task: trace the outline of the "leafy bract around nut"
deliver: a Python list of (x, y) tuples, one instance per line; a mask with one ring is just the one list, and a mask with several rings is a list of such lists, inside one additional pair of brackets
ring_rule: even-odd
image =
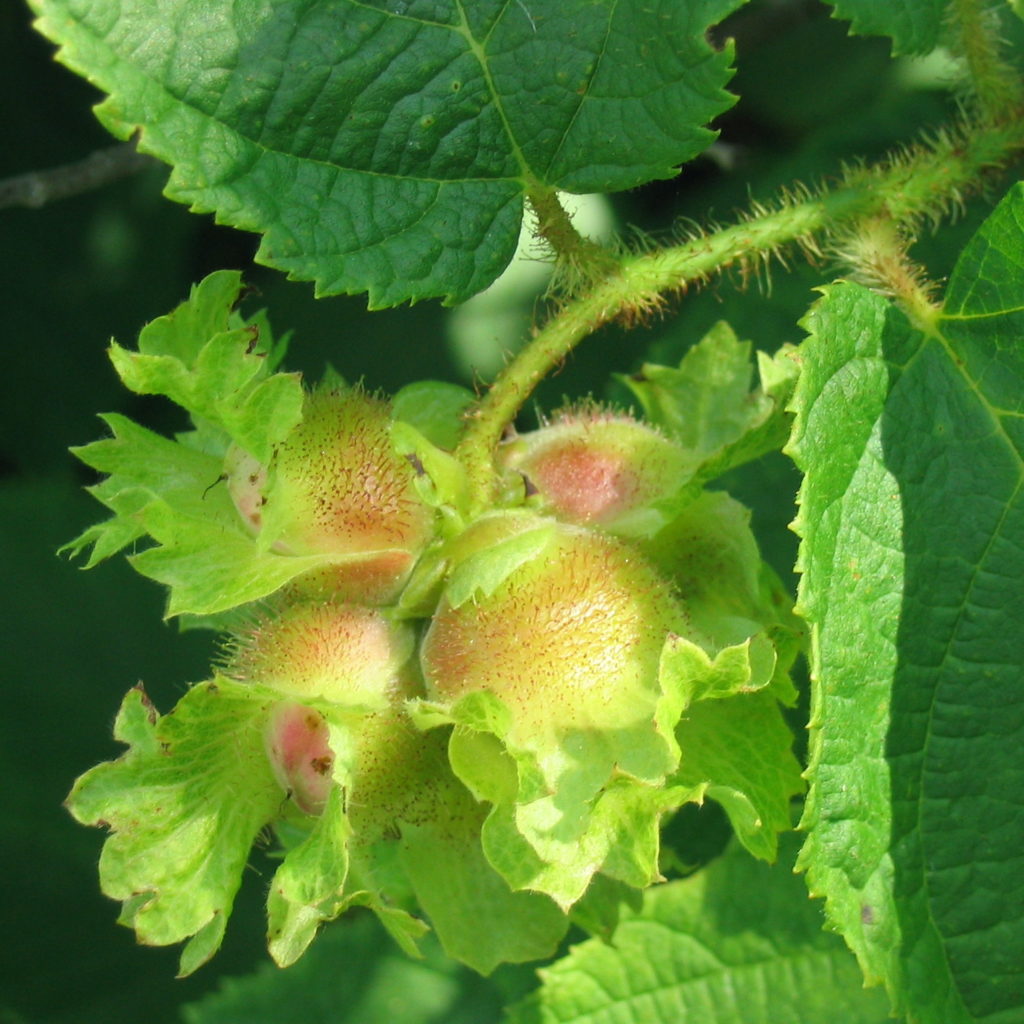
[(633, 536), (654, 532), (667, 521), (665, 505), (678, 496), (691, 479), (698, 464), (694, 457), (654, 428), (629, 416), (586, 405), (561, 411), (549, 424), (506, 442), (499, 453), (502, 466), (521, 475), (526, 493), (537, 492), (541, 506), (557, 517), (571, 523), (594, 526), (618, 535)]
[[(303, 576), (309, 593), (334, 597), (352, 593), (378, 604), (396, 592), (431, 534), (435, 513), (421, 494), (415, 466), (393, 446), (388, 405), (357, 390), (304, 395), (298, 375), (271, 372), (281, 353), (261, 316), (246, 322), (233, 311), (242, 289), (239, 274), (224, 271), (208, 277), (177, 310), (144, 328), (135, 353), (114, 344), (111, 358), (126, 385), (139, 393), (166, 395), (190, 413), (194, 429), (171, 441), (117, 415), (104, 417), (114, 436), (76, 449), (79, 459), (108, 476), (91, 492), (113, 512), (111, 519), (90, 528), (66, 547), (75, 554), (91, 545), (89, 566), (148, 536), (155, 544), (129, 557), (139, 572), (169, 586), (168, 615), (212, 616), (268, 596)], [(443, 454), (420, 437), (422, 450)], [(331, 498), (325, 501), (317, 487), (329, 487)], [(306, 457), (319, 452), (319, 465)]]
[[(421, 660), (430, 698), (415, 713), (423, 725), (454, 723), (449, 750), (453, 769), (475, 795), (492, 806), (482, 834), (487, 855), (513, 888), (546, 892), (566, 910), (580, 899), (597, 873), (641, 889), (657, 879), (658, 827), (662, 814), (710, 791), (699, 770), (679, 776), (680, 748), (676, 732), (682, 712), (695, 700), (754, 692), (769, 684), (777, 664), (772, 646), (764, 637), (750, 641), (756, 622), (736, 646), (716, 647), (713, 658), (689, 638), (687, 603), (636, 549), (607, 535), (534, 516), (506, 512), (482, 518), (456, 542), (449, 585), (421, 646)], [(800, 785), (795, 769), (769, 797), (773, 809)], [(774, 812), (764, 828), (785, 828)], [(461, 581), (469, 575), (481, 585), (471, 589)], [(773, 697), (767, 704), (781, 725)]]
[(640, 403), (647, 420), (680, 445), (695, 465), (693, 476), (698, 484), (715, 478), (734, 467), (781, 448), (789, 436), (791, 417), (785, 410), (799, 372), (790, 347), (784, 347), (774, 356), (756, 353), (760, 384), (752, 389), (752, 344), (740, 341), (726, 322), (720, 322), (686, 353), (677, 368), (645, 363), (636, 375), (620, 378)]
[[(369, 906), (410, 954), (425, 926), (396, 903), (411, 886), (449, 951), (485, 973), (501, 962), (550, 956), (569, 922), (546, 896), (513, 892), (486, 859), (481, 846), (482, 811), (449, 768), (443, 735), (414, 728), (402, 706), (415, 681), (384, 687), (390, 701), (378, 710), (367, 710), (367, 692), (352, 678), (352, 692), (342, 694), (343, 680), (310, 688), (308, 665), (295, 678), (281, 680), (281, 660), (304, 629), (312, 643), (322, 642), (322, 616), (294, 616), (277, 638), (266, 627), (247, 639), (242, 661), (252, 677), (244, 682), (220, 676), (189, 691), (170, 714), (158, 716), (139, 688), (127, 694), (115, 732), (130, 748), (121, 759), (95, 767), (78, 781), (67, 803), (78, 820), (111, 829), (100, 863), (103, 892), (123, 902), (122, 920), (146, 943), (167, 944), (189, 939), (180, 960), (183, 975), (195, 970), (219, 948), (251, 845), (269, 824), (286, 840), (284, 858), (270, 883), (267, 904), (270, 952), (284, 966), (299, 957), (321, 925), (355, 904)], [(482, 908), (501, 913), (504, 924), (480, 944), (467, 929)], [(339, 666), (366, 649), (365, 637), (351, 634), (332, 643)], [(390, 649), (379, 661), (379, 680), (390, 679), (400, 658)], [(447, 897), (438, 899), (437, 878), (444, 876)], [(258, 650), (264, 638), (270, 643), (266, 658)], [(306, 701), (286, 694), (307, 689)]]
[(296, 580), (301, 590), (344, 600), (354, 598), (370, 604), (382, 604), (397, 596), (417, 557), (432, 535), (434, 513), (422, 500), (415, 486), (416, 468), (391, 445), (389, 404), (354, 388), (340, 392), (321, 389), (306, 397), (302, 421), (281, 440), (268, 464), (259, 464), (237, 449), (228, 450), (225, 467), (228, 490), (243, 519), (255, 529), (259, 547), (288, 556), (323, 556), (327, 563)]
[[(111, 829), (101, 860), (103, 892), (125, 903), (121, 920), (134, 928), (142, 941), (160, 945), (190, 939), (182, 955), (182, 973), (189, 973), (213, 954), (219, 945), (252, 843), (266, 825), (285, 825), (291, 838), (267, 896), (271, 952), (280, 963), (292, 962), (311, 941), (320, 923), (337, 915), (355, 900), (371, 907), (406, 946), (423, 927), (398, 909), (386, 906), (383, 895), (353, 886), (348, 879), (349, 847), (353, 835), (372, 841), (403, 817), (435, 813), (427, 777), (412, 785), (408, 747), (395, 747), (393, 722), (422, 749), (435, 742), (404, 722), (403, 702), (412, 686), (406, 664), (413, 650), (405, 627), (382, 623), (379, 611), (343, 606), (299, 605), (273, 625), (265, 623), (251, 631), (229, 659), (225, 670), (249, 676), (244, 681), (221, 675), (190, 690), (171, 713), (159, 717), (138, 688), (127, 695), (114, 734), (130, 748), (118, 761), (99, 765), (78, 780), (68, 803), (77, 819)], [(346, 801), (369, 790), (376, 816), (349, 816)], [(304, 645), (308, 652), (295, 664), (290, 656)]]

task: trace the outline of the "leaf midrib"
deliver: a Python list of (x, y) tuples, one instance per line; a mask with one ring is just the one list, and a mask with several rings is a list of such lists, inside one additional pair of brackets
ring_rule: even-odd
[[(472, 33), (464, 7), (464, 0), (454, 0), (460, 19), (460, 25), (454, 29), (465, 39), (470, 52), (476, 59), (480, 67), (489, 93), (510, 145), (513, 157), (519, 166), (524, 191), (538, 184), (515, 137), (495, 85), (486, 56), (485, 45), (480, 43)], [(505, 15), (511, 0), (506, 0), (501, 12), (492, 23), (496, 26)]]

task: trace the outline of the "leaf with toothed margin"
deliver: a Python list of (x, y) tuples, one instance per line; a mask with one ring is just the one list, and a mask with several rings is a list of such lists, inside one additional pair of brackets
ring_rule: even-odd
[(136, 352), (112, 343), (110, 357), (123, 384), (135, 393), (164, 395), (186, 410), (200, 429), (212, 427), (220, 432), (224, 449), (231, 440), (254, 455), (260, 462), (268, 462), (274, 448), (302, 418), (303, 392), (298, 374), (271, 373), (283, 355), (283, 346), (273, 343), (265, 318), (243, 321), (233, 310), (242, 293), (241, 274), (233, 271), (216, 271), (194, 287), (188, 299), (170, 313), (146, 325), (140, 333)]
[(688, 878), (655, 887), (644, 894), (642, 907), (624, 911), (612, 943), (593, 939), (573, 948), (566, 957), (541, 971), (542, 986), (508, 1011), (508, 1024), (676, 1024), (683, 1021), (710, 1024), (884, 1024), (889, 1019), (883, 995), (863, 989), (855, 961), (836, 936), (822, 932), (820, 906), (806, 899), (792, 870), (795, 840), (784, 841), (782, 863), (771, 867), (753, 860), (736, 844), (710, 865)]
[(825, 0), (835, 8), (835, 17), (851, 21), (851, 32), (860, 35), (882, 35), (892, 38), (893, 55), (926, 54), (935, 49), (941, 39), (948, 6), (945, 0)]
[(252, 843), (261, 829), (278, 814), (283, 796), (265, 755), (263, 729), (272, 694), (220, 678), (192, 688), (170, 714), (159, 716), (138, 686), (126, 695), (115, 724), (115, 737), (130, 747), (119, 760), (98, 765), (78, 779), (67, 801), (70, 812), (83, 824), (102, 825), (111, 830), (99, 860), (103, 893), (124, 903), (120, 922), (132, 927), (143, 944), (166, 945), (188, 940), (181, 956), (181, 974), (189, 974), (212, 956), (221, 942)]
[(752, 343), (740, 341), (724, 320), (716, 325), (686, 353), (677, 368), (645, 363), (636, 375), (619, 377), (638, 400), (648, 421), (659, 427), (688, 453), (694, 463), (693, 482), (698, 484), (716, 478), (728, 470), (780, 449), (788, 438), (792, 418), (786, 408), (799, 370), (791, 347), (785, 346), (773, 356), (757, 352), (759, 385), (753, 389)]
[(667, 176), (710, 144), (715, 135), (704, 126), (730, 106), (731, 44), (718, 53), (707, 43), (707, 30), (739, 6), (743, 0), (524, 0), (515, 4), (497, 0), (370, 0), (363, 2), (193, 0), (32, 0), (39, 30), (60, 45), (59, 58), (110, 95), (96, 112), (108, 129), (123, 139), (139, 133), (140, 148), (173, 165), (166, 194), (235, 227), (263, 234), (259, 260), (315, 284), (319, 294), (368, 292), (372, 308), (434, 296), (460, 302), (489, 285), (513, 256), (526, 194), (613, 192)]
[(598, 873), (638, 889), (658, 880), (659, 823), (665, 813), (708, 795), (724, 805), (742, 841), (758, 856), (773, 857), (777, 833), (789, 827), (789, 799), (802, 789), (798, 764), (790, 751), (792, 739), (770, 688), (775, 662), (771, 644), (758, 636), (709, 658), (701, 648), (679, 637), (670, 637), (662, 656), (662, 689), (646, 720), (641, 715), (633, 728), (556, 730), (528, 745), (516, 736), (512, 712), (494, 693), (471, 692), (448, 706), (422, 702), (413, 713), (424, 728), (455, 723), (448, 747), (452, 767), (476, 798), (492, 805), (483, 829), (483, 847), (488, 859), (512, 888), (545, 892), (566, 911), (580, 899)]
[(1024, 801), (1024, 704), (1021, 699), (1021, 667), (1024, 663), (1024, 501), (1024, 186), (1016, 185), (977, 231), (956, 263), (942, 307), (914, 322), (897, 305), (853, 283), (829, 287), (807, 317), (792, 453), (805, 475), (797, 524), (801, 539), (799, 607), (812, 627), (812, 709), (808, 799), (802, 824), (809, 834), (800, 861), (813, 892), (825, 896), (829, 921), (856, 952), (868, 981), (886, 983), (898, 1011), (923, 1024), (1008, 1024), (1019, 1019), (1024, 1001), (1024, 854), (1020, 838)]

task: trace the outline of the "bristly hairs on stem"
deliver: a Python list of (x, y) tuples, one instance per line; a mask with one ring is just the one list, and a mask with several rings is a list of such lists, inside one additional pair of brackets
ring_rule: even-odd
[(933, 324), (941, 306), (936, 300), (937, 285), (929, 280), (923, 268), (909, 257), (908, 250), (915, 240), (913, 235), (883, 213), (864, 219), (851, 227), (849, 231), (835, 237), (830, 251), (835, 260), (851, 268), (850, 278), (897, 301), (918, 325), (925, 326)]
[(946, 36), (953, 54), (963, 62), (966, 73), (962, 84), (968, 105), (983, 123), (995, 124), (1007, 120), (1008, 116), (1024, 114), (1024, 86), (1019, 69), (1014, 67), (1005, 55), (1008, 44), (1002, 33), (999, 9), (1006, 3), (993, 4), (991, 0), (949, 0), (946, 12)]
[[(878, 206), (900, 223), (905, 232), (916, 233), (925, 227), (934, 231), (948, 219), (959, 217), (963, 212), (967, 195), (985, 188), (988, 172), (1004, 165), (1007, 155), (1000, 149), (998, 158), (988, 159), (982, 154), (973, 163), (973, 174), (961, 174), (962, 184), (953, 184), (953, 173), (974, 139), (970, 125), (962, 115), (956, 122), (926, 131), (914, 142), (899, 146), (877, 163), (868, 166), (861, 162), (843, 164), (840, 189), (875, 191), (881, 189), (884, 199)], [(839, 235), (845, 235), (845, 226), (840, 226)], [(920, 180), (923, 174), (928, 179), (922, 184)]]
[[(778, 258), (792, 245), (817, 255), (851, 226), (874, 216), (890, 220), (909, 239), (922, 224), (933, 223), (961, 207), (965, 196), (982, 188), (991, 173), (1024, 151), (1024, 119), (1013, 109), (997, 121), (963, 121), (901, 150), (876, 165), (847, 167), (837, 186), (814, 191), (795, 185), (769, 207), (753, 207), (730, 225), (677, 245), (646, 252), (631, 252), (615, 258), (612, 249), (602, 249), (601, 263), (608, 259), (610, 268), (594, 275), (587, 289), (568, 297), (507, 366), (469, 417), (457, 455), (470, 477), (474, 511), (486, 508), (496, 485), (492, 454), (504, 431), (538, 384), (582, 339), (613, 319), (635, 321), (662, 309), (668, 298), (680, 295), (726, 269)], [(912, 273), (907, 279), (908, 295), (914, 294)], [(929, 305), (926, 293), (919, 304), (922, 314)]]
[(587, 289), (598, 279), (614, 271), (618, 265), (620, 254), (615, 250), (581, 234), (577, 229), (554, 189), (536, 187), (527, 192), (527, 201), (536, 219), (536, 239), (543, 245), (554, 262), (554, 272), (546, 296), (556, 301), (565, 301)]
[[(728, 275), (739, 289), (747, 289), (753, 282), (767, 294), (771, 292), (771, 267), (777, 262), (789, 270), (789, 253), (796, 248), (812, 264), (823, 256), (813, 229), (799, 232), (775, 242), (736, 248), (708, 270), (699, 270), (665, 290), (665, 294), (680, 297), (694, 287), (703, 287), (720, 274)], [(816, 202), (827, 190), (824, 184), (815, 190), (799, 181), (781, 188), (771, 201), (761, 201), (751, 197), (746, 207), (735, 211), (732, 225), (710, 220), (702, 224), (690, 218), (679, 218), (673, 226), (671, 248), (696, 254), (703, 250), (711, 254), (722, 236), (739, 232), (746, 226), (753, 232), (758, 231), (761, 222), (785, 217), (788, 210)], [(645, 256), (645, 250), (635, 249), (634, 255)]]

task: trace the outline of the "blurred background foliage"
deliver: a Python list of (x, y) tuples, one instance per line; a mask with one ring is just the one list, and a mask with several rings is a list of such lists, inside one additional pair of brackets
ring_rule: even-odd
[[(167, 710), (190, 683), (204, 678), (215, 638), (161, 622), (162, 594), (118, 560), (84, 574), (55, 555), (56, 549), (101, 514), (81, 488), (92, 481), (66, 450), (101, 435), (98, 412), (120, 411), (165, 432), (181, 427), (169, 405), (128, 395), (119, 388), (104, 351), (111, 335), (130, 344), (143, 323), (171, 309), (204, 274), (219, 268), (242, 268), (278, 331), (295, 330), (288, 364), (316, 380), (327, 361), (348, 379), (390, 391), (421, 377), (476, 383), (466, 367), (494, 365), (496, 338), (484, 330), (454, 349), (447, 338), (448, 311), (433, 303), (369, 314), (360, 296), (313, 300), (312, 289), (252, 265), (253, 237), (222, 228), (161, 197), (164, 170), (156, 166), (98, 190), (36, 209), (0, 209), (0, 317), (5, 359), (0, 406), (0, 589), (4, 702), (0, 756), (4, 796), (3, 826), (5, 955), (0, 960), (0, 1024), (105, 1024), (285, 1020), (268, 1008), (295, 1007), (300, 992), (313, 993), (303, 1021), (486, 1023), (499, 1018), (501, 1005), (535, 984), (532, 968), (504, 968), (484, 981), (434, 955), (421, 964), (405, 962), (367, 918), (336, 924), (293, 972), (273, 973), (264, 950), (263, 896), (269, 873), (254, 856), (222, 952), (193, 978), (175, 981), (177, 951), (137, 948), (130, 932), (115, 925), (116, 906), (99, 895), (95, 868), (103, 836), (75, 825), (60, 805), (76, 774), (119, 753), (109, 733), (123, 691), (143, 679), (158, 708)], [(679, 237), (695, 224), (727, 220), (751, 198), (769, 201), (780, 184), (826, 180), (847, 160), (874, 157), (948, 115), (953, 105), (943, 86), (941, 61), (890, 61), (886, 41), (853, 39), (812, 0), (754, 0), (717, 32), (736, 39), (740, 103), (718, 123), (722, 142), (677, 177), (613, 198), (613, 214), (621, 229), (653, 242)], [(794, 254), (759, 273), (728, 275), (637, 330), (603, 329), (542, 386), (523, 421), (574, 396), (615, 397), (609, 374), (635, 370), (643, 360), (674, 362), (721, 317), (766, 351), (799, 339), (798, 320), (831, 270), (827, 261)], [(0, 5), (0, 179), (77, 160), (112, 143), (89, 113), (96, 92), (52, 61), (50, 46), (31, 32), (28, 9), (10, 0)], [(723, 484), (751, 506), (766, 555), (791, 584), (796, 541), (788, 530), (797, 480), (781, 454), (731, 475)], [(673, 865), (694, 864), (718, 851), (724, 834), (720, 814), (688, 809), (667, 830)], [(918, 255), (942, 279), (983, 210), (980, 204), (918, 246)], [(526, 330), (541, 301), (526, 294), (517, 314)], [(258, 971), (249, 981), (222, 981)]]

